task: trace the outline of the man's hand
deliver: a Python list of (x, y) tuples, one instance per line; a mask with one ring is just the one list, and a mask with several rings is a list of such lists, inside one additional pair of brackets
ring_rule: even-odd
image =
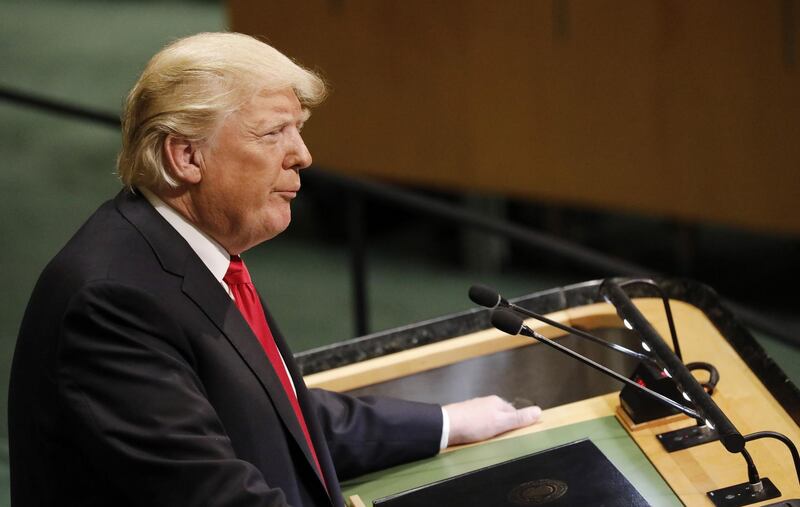
[(530, 425), (537, 421), (541, 414), (541, 409), (537, 406), (532, 406), (520, 409), (516, 409), (509, 403), (498, 396), (494, 395), (469, 400), (443, 406), (450, 420), (450, 428), (448, 446), (480, 441), (514, 429)]

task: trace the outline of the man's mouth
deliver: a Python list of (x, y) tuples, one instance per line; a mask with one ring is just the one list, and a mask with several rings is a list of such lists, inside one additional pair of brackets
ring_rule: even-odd
[(286, 198), (290, 198), (292, 199), (296, 197), (300, 189), (298, 186), (297, 188), (291, 189), (276, 190), (275, 193), (276, 193)]

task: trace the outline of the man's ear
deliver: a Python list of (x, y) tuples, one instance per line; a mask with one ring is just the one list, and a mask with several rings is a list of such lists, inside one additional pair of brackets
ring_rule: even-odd
[(187, 185), (196, 184), (200, 182), (202, 178), (202, 171), (199, 164), (198, 144), (168, 133), (164, 141), (163, 150), (166, 168), (172, 177), (181, 185)]

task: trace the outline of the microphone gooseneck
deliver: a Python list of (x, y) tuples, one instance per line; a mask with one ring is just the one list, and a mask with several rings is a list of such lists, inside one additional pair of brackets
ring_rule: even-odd
[(651, 364), (658, 370), (664, 369), (662, 365), (652, 357), (646, 354), (634, 351), (618, 344), (610, 342), (579, 329), (558, 322), (509, 302), (496, 290), (484, 285), (477, 284), (470, 287), (468, 294), (470, 299), (475, 303), (490, 309), (497, 308), (509, 308), (515, 311), (561, 330), (591, 341), (609, 349)]
[(702, 425), (706, 422), (704, 418), (700, 413), (648, 388), (643, 386), (611, 369), (588, 358), (574, 351), (567, 347), (545, 337), (526, 326), (521, 318), (510, 309), (502, 308), (492, 309), (491, 322), (496, 328), (508, 334), (515, 335), (521, 334), (533, 338), (542, 343), (556, 349), (593, 368), (623, 383), (630, 385), (651, 397), (695, 419)]

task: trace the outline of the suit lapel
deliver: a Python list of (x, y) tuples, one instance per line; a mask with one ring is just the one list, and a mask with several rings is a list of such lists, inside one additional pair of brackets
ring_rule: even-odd
[[(294, 361), (287, 361), (286, 365), (295, 386), (299, 404), (304, 414), (312, 415), (312, 417), (306, 417), (306, 422), (309, 433), (315, 446), (317, 457), (323, 470), (324, 477), (319, 479), (325, 480), (329, 491), (339, 491), (340, 487), (333, 462), (326, 442), (324, 433), (318, 422), (317, 418), (313, 416), (315, 408), (311, 400), (311, 395), (297, 366)], [(262, 299), (262, 305), (277, 346), (283, 358), (294, 356), (283, 338), (266, 305)], [(331, 499), (337, 505), (336, 498)]]
[[(311, 467), (321, 481), (311, 453), (291, 405), (281, 384), (257, 338), (236, 306), (207, 268), (182, 237), (155, 210), (144, 198), (126, 190), (120, 193), (114, 201), (121, 214), (139, 230), (148, 242), (165, 270), (183, 277), (182, 290), (208, 317), (225, 336), (261, 384), (286, 428), (302, 451)], [(291, 355), (286, 355), (287, 349), (279, 344), (279, 350), (288, 364), (291, 360)]]
[[(227, 338), (253, 373), (258, 379), (271, 399), (274, 407), (288, 430), (301, 449), (312, 469), (316, 471), (316, 466), (297, 419), (281, 383), (257, 338), (234, 303), (219, 285), (200, 260), (196, 259), (187, 261), (184, 277), (183, 292), (198, 305)], [(287, 360), (284, 351), (280, 350), (286, 362)]]

